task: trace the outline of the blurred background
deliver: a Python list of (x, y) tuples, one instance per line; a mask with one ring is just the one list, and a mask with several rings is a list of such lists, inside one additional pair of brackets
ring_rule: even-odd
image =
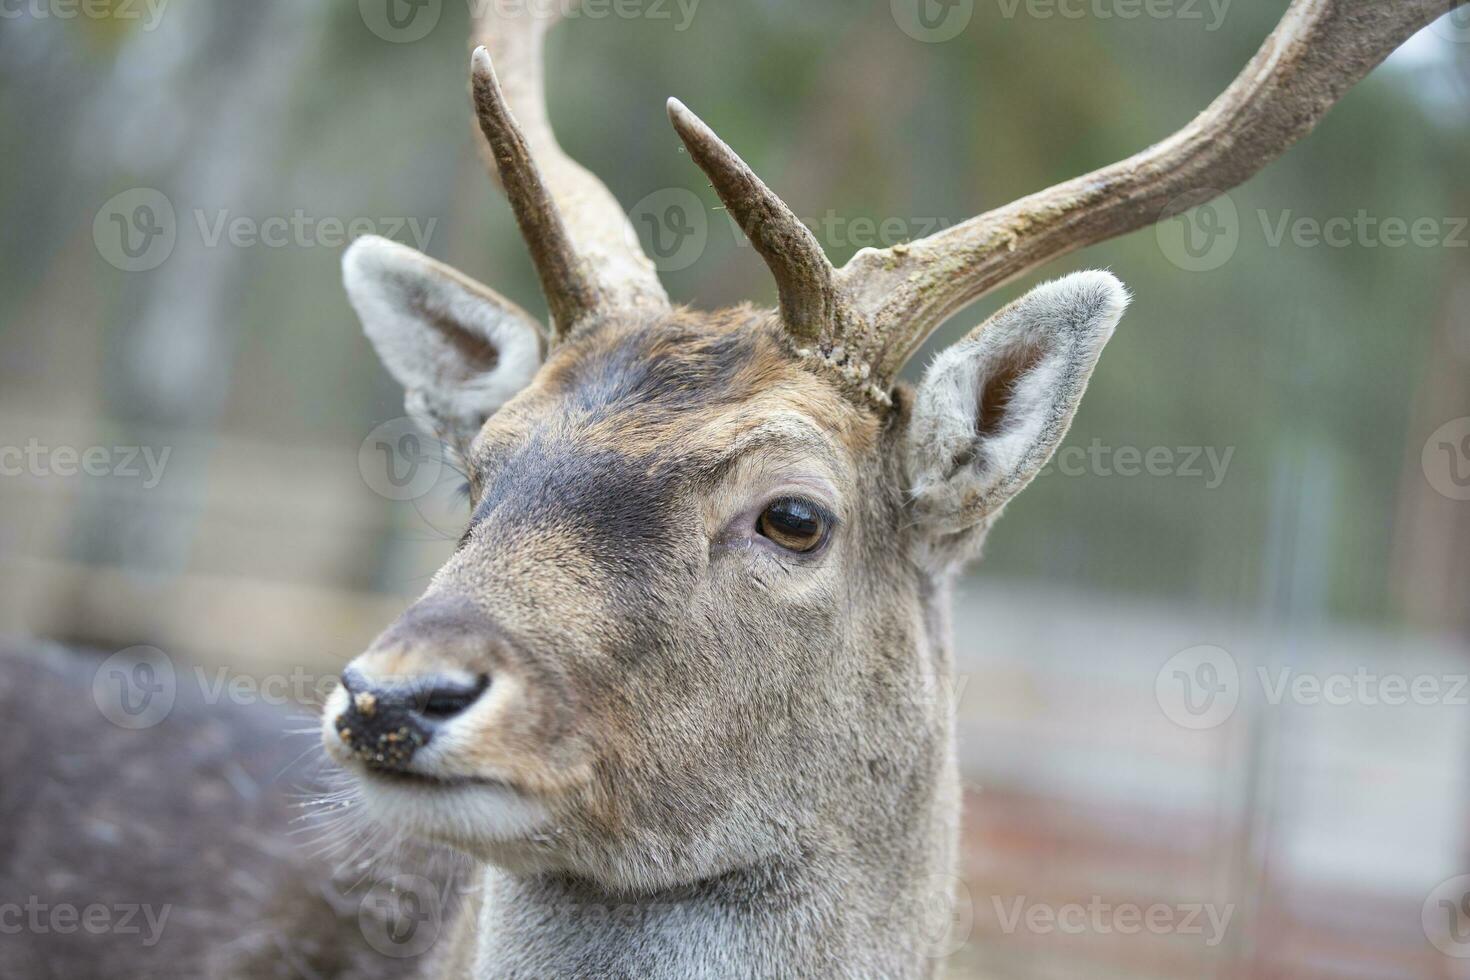
[[(1136, 293), (1057, 461), (1010, 509), (956, 597), (957, 697), (967, 793), (964, 881), (952, 936), (937, 950), (958, 978), (1470, 977), (1470, 798), (1470, 220), (1470, 17), (1462, 11), (1417, 36), (1281, 161), (1219, 202), (1046, 268), (1111, 267)], [(356, 233), (382, 233), (452, 263), (539, 314), (545, 310), (510, 214), (482, 170), (466, 98), (468, 8), (462, 0), (251, 0), (28, 0), (0, 19), (0, 455), (0, 633), (47, 636), (111, 651), (146, 644), (240, 677), (294, 677), (288, 696), (306, 701), (424, 586), (461, 531), (458, 479), (403, 423), (401, 392), (378, 365), (340, 290), (339, 253)], [(669, 129), (662, 103), (676, 94), (713, 124), (812, 226), (839, 264), (860, 248), (909, 240), (1137, 151), (1180, 127), (1229, 83), (1282, 15), (1285, 0), (921, 0), (634, 0), (590, 8), (552, 36), (550, 103), (564, 146), (599, 174), (628, 209), (675, 300), (706, 307), (774, 298), (773, 284)], [(1033, 276), (951, 321), (909, 371), (1033, 282)]]

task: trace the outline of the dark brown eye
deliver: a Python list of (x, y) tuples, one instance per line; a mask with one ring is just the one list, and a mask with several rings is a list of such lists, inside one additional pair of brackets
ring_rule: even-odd
[(812, 502), (799, 498), (791, 497), (778, 500), (769, 505), (761, 514), (757, 522), (757, 530), (761, 534), (782, 547), (797, 553), (809, 553), (820, 547), (827, 538), (832, 521), (824, 511)]

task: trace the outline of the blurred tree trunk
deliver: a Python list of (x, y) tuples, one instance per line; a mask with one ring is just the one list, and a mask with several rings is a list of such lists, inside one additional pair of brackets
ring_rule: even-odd
[[(1453, 420), (1470, 417), (1470, 256), (1452, 252), (1444, 293), (1415, 402), (1413, 421), (1406, 443), (1395, 527), (1393, 585), (1407, 620), (1417, 628), (1449, 631), (1461, 637), (1470, 637), (1470, 500), (1453, 499), (1436, 488), (1425, 472), (1424, 444), (1437, 429)], [(1470, 465), (1460, 446), (1460, 466)], [(1456, 214), (1470, 213), (1463, 202)]]
[[(199, 229), (200, 216), (252, 217), (251, 202), (275, 182), (287, 121), (280, 109), (310, 67), (326, 24), (327, 5), (283, 0), (259, 0), (249, 5), (200, 5), (181, 10), (173, 41), (188, 46), (161, 78), (138, 71), (139, 48), (151, 40), (137, 34), (124, 41), (89, 120), (103, 114), (114, 122), (116, 144), (103, 151), (134, 163), (172, 201), (179, 244), (161, 267), (147, 272), (139, 317), (113, 333), (110, 366), (103, 379), (101, 412), (120, 442), (170, 449), (168, 482), (149, 491), (133, 485), (86, 483), (67, 552), (76, 561), (127, 568), (141, 581), (165, 581), (188, 565), (208, 472), (208, 452), (229, 390), (240, 324), (239, 308), (250, 289), (245, 266), (223, 240), (211, 244)], [(85, 584), (58, 598), (52, 620), (69, 639), (103, 643), (117, 639), (89, 587)], [(178, 120), (193, 120), (191, 129), (181, 132)]]

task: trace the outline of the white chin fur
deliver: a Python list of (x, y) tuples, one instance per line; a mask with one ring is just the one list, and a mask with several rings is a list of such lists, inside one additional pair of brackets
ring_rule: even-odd
[[(528, 838), (551, 824), (550, 815), (542, 805), (503, 785), (491, 782), (433, 783), (432, 778), (454, 779), (465, 774), (454, 762), (454, 747), (463, 741), (463, 733), (456, 739), (450, 725), (416, 753), (409, 770), (428, 779), (422, 781), (380, 777), (364, 770), (337, 737), (337, 720), (348, 707), (346, 691), (340, 686), (330, 694), (323, 711), (323, 740), (329, 755), (352, 776), (363, 804), (362, 811), (371, 821), (404, 836), (444, 844), (475, 853), (492, 846)], [(488, 710), (478, 705), (476, 711)]]
[(491, 845), (527, 838), (549, 824), (551, 818), (544, 807), (507, 787), (491, 784), (473, 784), (441, 785), (376, 778), (369, 774), (358, 777), (365, 813), (375, 822), (407, 835), (453, 846), (473, 853)]

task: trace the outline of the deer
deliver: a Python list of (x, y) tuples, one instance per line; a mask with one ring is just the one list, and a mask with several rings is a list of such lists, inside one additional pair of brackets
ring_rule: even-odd
[(444, 978), (925, 978), (943, 967), (928, 940), (954, 889), (961, 799), (951, 699), (942, 696), (952, 668), (948, 605), (954, 575), (977, 555), (989, 529), (1056, 450), (1131, 296), (1109, 271), (1081, 271), (1037, 286), (936, 356), (915, 385), (898, 373), (936, 326), (987, 294), (1067, 253), (1157, 223), (1242, 183), (1312, 130), (1344, 94), (1408, 38), (1464, 0), (1295, 0), (1238, 78), (1191, 123), (1139, 154), (901, 246), (864, 249), (840, 269), (777, 194), (685, 104), (668, 101), (671, 126), (775, 279), (778, 305), (702, 312), (672, 304), (612, 192), (560, 149), (547, 115), (543, 42), (555, 12), (491, 3), (474, 20), (469, 85), (484, 151), (528, 248), (548, 310), (546, 325), (490, 288), (426, 255), (377, 237), (359, 238), (343, 255), (345, 291), (384, 367), (404, 387), (407, 412), (455, 453), (469, 477), (470, 518), (454, 552), (418, 599), (345, 669), (322, 714), (322, 744), (351, 781), (355, 802), (374, 824), (469, 855), (480, 878), (430, 969)]

